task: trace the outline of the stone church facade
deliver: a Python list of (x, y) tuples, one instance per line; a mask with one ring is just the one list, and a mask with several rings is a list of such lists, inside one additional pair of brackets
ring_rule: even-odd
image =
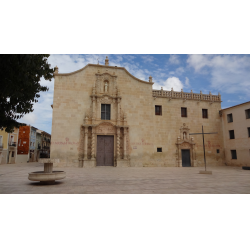
[(219, 113), (221, 106), (221, 99), (220, 95), (197, 93), (177, 92), (173, 90), (169, 91), (153, 89), (153, 80), (151, 76), (148, 81), (143, 81), (133, 76), (123, 67), (109, 66), (108, 58), (106, 58), (105, 65), (89, 64), (77, 71), (65, 74), (58, 73), (58, 67), (55, 73), (52, 128), (51, 143), (51, 158), (60, 159), (54, 166), (90, 167), (103, 166), (126, 167), (140, 167), (169, 166), (173, 167), (192, 166), (204, 166), (202, 135), (188, 135), (192, 133), (200, 133), (203, 124), (205, 132), (218, 132), (218, 134), (205, 135), (205, 140), (207, 164), (221, 165), (224, 158), (222, 125)]

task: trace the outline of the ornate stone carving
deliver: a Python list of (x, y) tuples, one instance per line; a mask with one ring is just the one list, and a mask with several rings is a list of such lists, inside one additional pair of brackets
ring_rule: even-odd
[(92, 118), (92, 111), (90, 107), (86, 112), (85, 114), (85, 118)]
[(96, 133), (109, 134), (115, 134), (116, 132), (115, 127), (109, 123), (103, 122), (105, 123), (100, 124), (96, 129)]
[(181, 149), (190, 149), (191, 147), (192, 146), (188, 143), (187, 142), (183, 143), (180, 145)]
[(98, 98), (98, 102), (104, 104), (111, 104), (113, 102), (113, 98), (110, 98), (106, 96), (102, 98)]

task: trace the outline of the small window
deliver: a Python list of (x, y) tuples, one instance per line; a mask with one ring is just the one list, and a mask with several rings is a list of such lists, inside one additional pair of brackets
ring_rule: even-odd
[(246, 109), (248, 110), (245, 110), (246, 115), (246, 119), (250, 119), (250, 109)]
[(230, 123), (233, 122), (233, 118), (232, 114), (228, 114), (227, 116), (227, 120), (229, 124)]
[(237, 157), (236, 150), (231, 150), (231, 153), (232, 159), (237, 159)]
[(108, 104), (101, 104), (101, 119), (104, 120), (110, 120), (110, 111), (111, 107), (110, 106), (112, 105)]
[(157, 152), (162, 152), (162, 148), (157, 148)]
[(234, 130), (229, 130), (229, 138), (231, 139), (235, 139), (234, 132)]
[(208, 118), (208, 110), (206, 109), (202, 109), (202, 118)]
[(250, 127), (248, 127), (248, 137), (250, 137)]
[(14, 151), (12, 151), (12, 157), (14, 157)]
[(181, 117), (187, 117), (187, 108), (183, 107), (181, 107)]
[(218, 150), (217, 148), (217, 154), (221, 153), (220, 152), (219, 148)]
[(162, 115), (162, 106), (156, 105), (155, 106), (155, 115)]

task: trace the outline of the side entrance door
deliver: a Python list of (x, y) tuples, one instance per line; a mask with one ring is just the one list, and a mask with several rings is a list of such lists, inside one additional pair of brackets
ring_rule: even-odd
[(98, 135), (97, 138), (97, 148), (96, 165), (99, 166), (114, 166), (114, 136)]
[(191, 167), (190, 156), (190, 150), (188, 149), (184, 149), (180, 150), (182, 151), (182, 166), (185, 167)]

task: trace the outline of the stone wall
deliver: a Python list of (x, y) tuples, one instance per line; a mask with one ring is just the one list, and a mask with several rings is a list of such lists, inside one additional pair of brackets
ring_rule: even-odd
[[(75, 167), (79, 166), (79, 159), (84, 157), (84, 125), (89, 130), (87, 135), (88, 157), (92, 157), (92, 137), (96, 141), (97, 133), (94, 128), (102, 122), (100, 111), (101, 102), (96, 101), (99, 94), (93, 90), (97, 83), (98, 75), (107, 76), (111, 79), (115, 78), (112, 92), (108, 98), (115, 100), (111, 104), (111, 126), (119, 128), (119, 141), (115, 133), (115, 158), (121, 150), (119, 158), (124, 159), (124, 144), (127, 151), (128, 166), (134, 167), (161, 166), (181, 166), (181, 158), (180, 151), (182, 147), (191, 147), (193, 152), (193, 166), (204, 166), (203, 156), (202, 135), (188, 136), (184, 141), (180, 130), (184, 127), (191, 133), (200, 133), (203, 124), (205, 132), (218, 132), (217, 135), (205, 135), (207, 164), (221, 164), (224, 156), (221, 120), (219, 114), (221, 107), (220, 96), (216, 96), (190, 93), (190, 99), (186, 93), (177, 92), (171, 97), (171, 91), (152, 90), (152, 79), (148, 82), (142, 81), (129, 74), (124, 68), (99, 65), (88, 65), (84, 68), (70, 74), (55, 74), (51, 147), (51, 158), (61, 159), (57, 166), (70, 166)], [(162, 105), (162, 116), (155, 115), (155, 105)], [(187, 117), (181, 117), (181, 107), (187, 107)], [(208, 119), (202, 118), (202, 109), (208, 109)], [(124, 143), (124, 129), (127, 131), (126, 143)], [(162, 147), (162, 153), (157, 152), (157, 147)], [(94, 155), (96, 150), (96, 143), (94, 143)], [(100, 88), (104, 91), (105, 84)], [(95, 118), (91, 115), (95, 112)], [(120, 146), (117, 152), (118, 142)], [(121, 97), (119, 102), (117, 96)], [(215, 152), (219, 149), (220, 153)]]

